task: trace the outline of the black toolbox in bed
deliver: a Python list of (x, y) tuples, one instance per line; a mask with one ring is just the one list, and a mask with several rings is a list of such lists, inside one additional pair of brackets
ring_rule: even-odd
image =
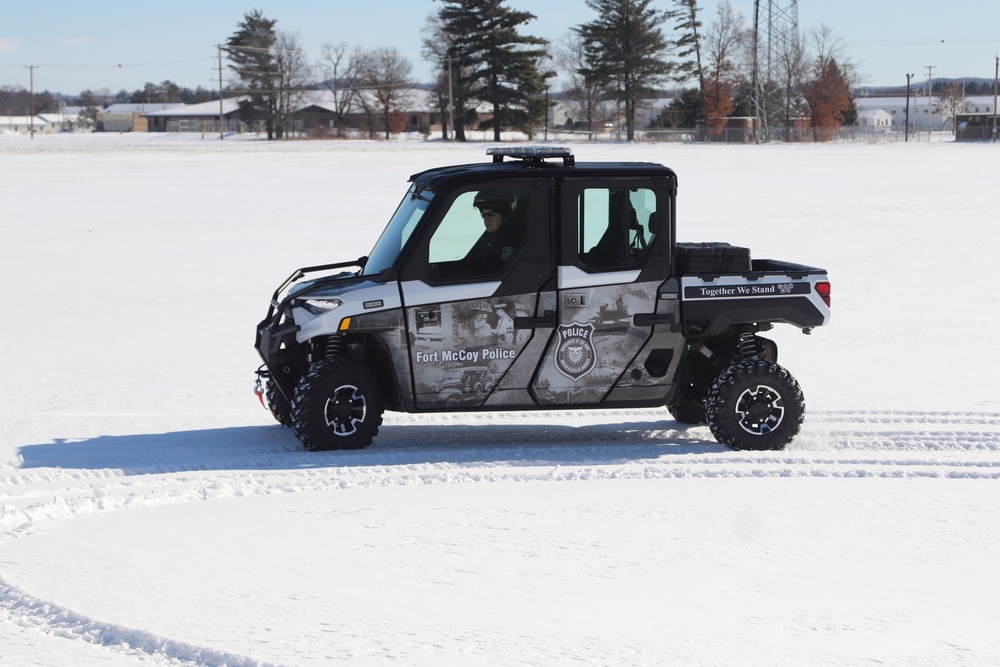
[(682, 275), (689, 274), (724, 273), (743, 273), (751, 271), (751, 265), (750, 252), (748, 248), (735, 246), (722, 242), (704, 242), (702, 243), (677, 243), (677, 273)]

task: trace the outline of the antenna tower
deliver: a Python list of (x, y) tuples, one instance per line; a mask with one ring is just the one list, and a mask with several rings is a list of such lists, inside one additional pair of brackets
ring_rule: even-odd
[(754, 0), (753, 52), (753, 75), (752, 106), (758, 125), (758, 142), (770, 140), (770, 126), (777, 118), (777, 113), (781, 106), (780, 94), (782, 90), (782, 62), (799, 48), (797, 0)]

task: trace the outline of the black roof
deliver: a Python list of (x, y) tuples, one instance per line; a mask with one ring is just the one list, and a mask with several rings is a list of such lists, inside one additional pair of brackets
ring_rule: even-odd
[[(514, 154), (514, 160), (498, 161), (494, 151), (494, 161), (487, 162), (439, 167), (416, 173), (410, 177), (410, 181), (435, 189), (443, 187), (453, 180), (460, 179), (486, 180), (507, 178), (556, 177), (583, 177), (668, 176), (676, 181), (676, 176), (672, 170), (659, 163), (643, 162), (575, 162), (571, 154), (559, 153), (554, 155), (534, 153), (529, 156)], [(500, 157), (512, 155), (505, 149), (493, 149), (504, 150)], [(553, 149), (560, 152), (568, 149)]]

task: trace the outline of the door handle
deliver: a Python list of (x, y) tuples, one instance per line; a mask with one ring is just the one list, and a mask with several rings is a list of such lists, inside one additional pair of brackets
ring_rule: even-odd
[(555, 312), (547, 309), (542, 317), (514, 317), (514, 329), (554, 328), (557, 324)]
[(636, 327), (645, 327), (660, 324), (673, 324), (675, 320), (672, 313), (655, 314), (653, 313), (643, 313), (633, 315), (633, 322)]

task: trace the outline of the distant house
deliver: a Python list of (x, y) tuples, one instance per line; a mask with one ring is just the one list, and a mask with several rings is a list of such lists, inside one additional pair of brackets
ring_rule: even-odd
[(0, 116), (0, 133), (10, 133), (29, 134), (32, 130), (36, 133), (51, 133), (59, 131), (50, 122), (40, 115), (33, 116)]
[(80, 114), (85, 108), (78, 106), (62, 106), (55, 112), (45, 112), (39, 115), (53, 126), (55, 132), (72, 132), (80, 129)]
[(878, 131), (888, 131), (893, 126), (893, 118), (891, 114), (884, 109), (880, 108), (858, 110), (857, 121), (856, 125), (867, 130)]

